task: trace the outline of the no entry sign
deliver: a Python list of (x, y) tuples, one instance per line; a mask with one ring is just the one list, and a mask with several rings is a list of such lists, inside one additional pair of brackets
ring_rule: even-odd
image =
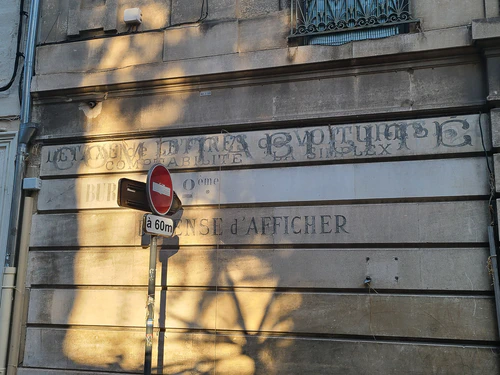
[(156, 164), (148, 171), (147, 182), (147, 188), (146, 188), (148, 200), (151, 208), (156, 215), (163, 215), (167, 214), (172, 204), (174, 195), (171, 176), (167, 168), (161, 164)]

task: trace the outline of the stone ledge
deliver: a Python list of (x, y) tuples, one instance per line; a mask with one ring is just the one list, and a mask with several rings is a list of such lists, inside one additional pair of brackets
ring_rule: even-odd
[[(307, 46), (271, 49), (269, 50), (238, 53), (159, 63), (161, 57), (156, 54), (149, 60), (139, 59), (136, 64), (114, 64), (104, 67), (97, 60), (92, 64), (88, 59), (81, 60), (81, 53), (68, 61), (67, 69), (61, 69), (61, 56), (67, 56), (75, 49), (76, 43), (38, 48), (39, 59), (37, 63), (37, 73), (33, 81), (33, 92), (38, 92), (110, 85), (118, 85), (136, 82), (178, 79), (208, 75), (244, 72), (261, 69), (280, 68), (312, 64), (387, 56), (408, 53), (429, 52), (448, 49), (470, 47), (472, 43), (468, 26), (413, 34), (405, 34), (375, 41), (371, 40), (351, 43), (336, 47), (328, 46)], [(97, 41), (78, 42), (79, 48), (85, 48), (84, 44), (89, 43), (86, 48), (90, 50), (91, 44)], [(114, 48), (114, 39), (108, 39), (108, 50)], [(113, 68), (112, 72), (103, 70)], [(164, 47), (158, 42), (160, 49)]]
[(496, 18), (478, 19), (472, 21), (472, 39), (475, 41), (481, 41), (496, 38), (500, 38), (500, 17), (494, 17)]

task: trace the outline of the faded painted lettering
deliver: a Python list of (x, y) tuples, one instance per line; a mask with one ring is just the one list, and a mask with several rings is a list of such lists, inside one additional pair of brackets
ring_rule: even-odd
[[(161, 163), (170, 169), (205, 168), (225, 166), (272, 164), (342, 159), (360, 159), (365, 158), (481, 151), (481, 138), (479, 126), (479, 115), (362, 124), (336, 125), (227, 134), (207, 135), (172, 138), (162, 138), (56, 146), (46, 146), (42, 148), (41, 175), (52, 175), (80, 174), (110, 172), (146, 171), (155, 163)], [(198, 181), (186, 181), (186, 187), (192, 186)]]

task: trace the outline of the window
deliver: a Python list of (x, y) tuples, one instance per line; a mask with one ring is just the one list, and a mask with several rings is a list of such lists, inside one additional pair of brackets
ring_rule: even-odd
[(407, 26), (413, 22), (418, 22), (410, 15), (410, 0), (292, 0), (291, 9), (291, 37), (303, 37), (306, 44), (315, 44), (338, 45), (357, 40), (381, 38), (409, 31)]

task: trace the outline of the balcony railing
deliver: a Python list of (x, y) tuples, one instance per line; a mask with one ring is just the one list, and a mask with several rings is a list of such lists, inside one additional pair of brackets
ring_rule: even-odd
[(296, 37), (337, 32), (349, 31), (372, 27), (380, 27), (415, 22), (410, 13), (410, 0), (292, 0), (291, 7), (291, 36)]

